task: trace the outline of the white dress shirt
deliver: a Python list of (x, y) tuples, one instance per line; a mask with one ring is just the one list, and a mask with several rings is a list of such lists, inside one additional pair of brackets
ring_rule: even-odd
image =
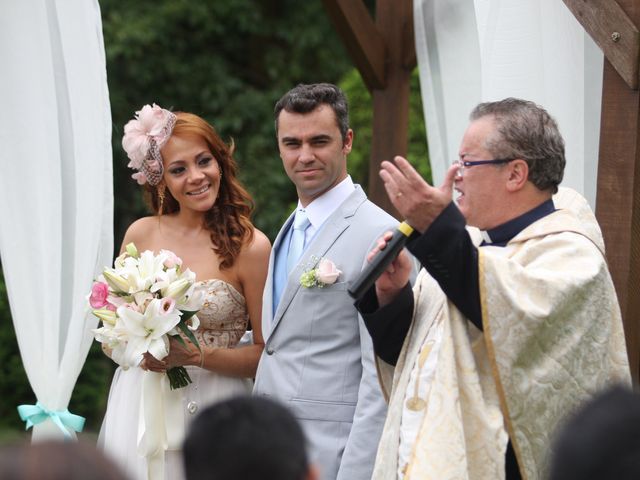
[(352, 194), (355, 189), (354, 183), (349, 175), (345, 179), (331, 189), (312, 201), (306, 208), (301, 205), (299, 200), (296, 210), (304, 210), (309, 218), (310, 225), (305, 232), (305, 248), (331, 214)]

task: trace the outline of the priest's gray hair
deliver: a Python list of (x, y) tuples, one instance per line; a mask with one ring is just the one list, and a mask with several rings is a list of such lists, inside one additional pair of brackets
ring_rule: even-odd
[(474, 121), (486, 116), (492, 116), (496, 126), (495, 134), (489, 136), (485, 141), (485, 147), (497, 158), (522, 159), (527, 162), (529, 169), (529, 180), (540, 190), (556, 193), (562, 180), (566, 162), (564, 141), (559, 131), (557, 123), (545, 109), (533, 102), (515, 98), (508, 98), (499, 101), (482, 103), (476, 106), (470, 115), (470, 120)]

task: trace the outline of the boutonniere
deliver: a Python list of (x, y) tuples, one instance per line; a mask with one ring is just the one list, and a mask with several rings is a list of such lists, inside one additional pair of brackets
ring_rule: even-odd
[(312, 261), (316, 265), (313, 267), (304, 271), (300, 278), (300, 285), (305, 288), (317, 287), (322, 288), (328, 285), (334, 284), (337, 280), (340, 274), (342, 273), (331, 260), (322, 257), (319, 261), (314, 257), (312, 257)]

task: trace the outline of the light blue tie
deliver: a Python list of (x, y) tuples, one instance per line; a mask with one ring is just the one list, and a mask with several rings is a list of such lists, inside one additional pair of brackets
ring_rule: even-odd
[(293, 229), (291, 237), (287, 259), (287, 274), (294, 268), (302, 254), (304, 249), (305, 239), (305, 231), (310, 224), (310, 222), (304, 210), (297, 210), (293, 225)]

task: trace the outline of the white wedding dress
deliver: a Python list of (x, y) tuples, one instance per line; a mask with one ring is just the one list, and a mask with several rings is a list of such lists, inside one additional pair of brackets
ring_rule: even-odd
[[(140, 403), (143, 371), (139, 368), (131, 368), (126, 371), (119, 367), (115, 372), (110, 391), (105, 415), (98, 442), (99, 446), (125, 470), (133, 480), (147, 480), (147, 460), (138, 454), (137, 445)], [(203, 290), (205, 303), (197, 315), (201, 323), (195, 334), (202, 346), (218, 348), (234, 348), (245, 333), (248, 323), (248, 317), (245, 299), (233, 286), (221, 280), (214, 279), (198, 283), (197, 287)], [(179, 390), (182, 394), (182, 409), (181, 418), (171, 420), (185, 426), (185, 432), (190, 423), (205, 406), (235, 395), (251, 393), (251, 380), (229, 377), (195, 367), (186, 367), (193, 383)], [(166, 480), (178, 480), (184, 477), (180, 450), (168, 450), (165, 455), (164, 475)]]

